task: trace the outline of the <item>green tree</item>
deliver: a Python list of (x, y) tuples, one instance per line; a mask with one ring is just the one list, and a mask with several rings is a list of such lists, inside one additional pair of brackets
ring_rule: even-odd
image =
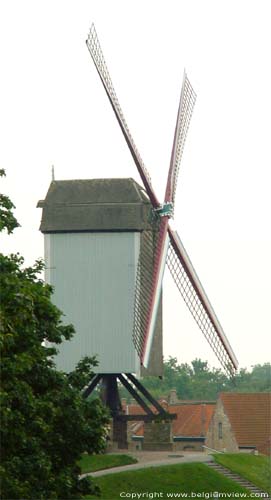
[(166, 397), (171, 389), (176, 389), (178, 398), (181, 399), (216, 400), (220, 392), (269, 392), (271, 389), (271, 368), (270, 363), (260, 364), (253, 366), (251, 372), (245, 368), (241, 368), (233, 381), (227, 378), (225, 374), (219, 369), (209, 367), (208, 362), (200, 359), (196, 359), (191, 362), (191, 365), (186, 363), (178, 364), (177, 358), (170, 357), (164, 363), (164, 375), (162, 381), (155, 377), (148, 376), (143, 378), (143, 382), (146, 388), (157, 398)]
[(265, 363), (262, 365), (258, 364), (252, 367), (252, 369), (250, 372), (245, 368), (241, 368), (235, 379), (235, 386), (231, 389), (235, 392), (271, 392), (271, 367), (270, 363)]
[(164, 372), (163, 379), (159, 380), (155, 377), (144, 377), (143, 382), (147, 389), (157, 398), (168, 396), (170, 389), (176, 389), (178, 398), (184, 400), (184, 399), (215, 400), (220, 392), (225, 390), (233, 384), (228, 381), (227, 377), (218, 369), (210, 369), (208, 363), (199, 359), (192, 360), (191, 365), (187, 363), (178, 364), (177, 358), (170, 357), (164, 363)]
[[(97, 453), (103, 450), (105, 445), (105, 428), (108, 418), (104, 408), (98, 400), (90, 401), (83, 399), (81, 393), (82, 386), (93, 376), (92, 369), (96, 362), (94, 358), (87, 358), (81, 362), (73, 373), (67, 374), (56, 370), (52, 358), (57, 349), (48, 343), (60, 344), (64, 340), (70, 339), (74, 332), (72, 325), (64, 325), (61, 320), (62, 313), (51, 302), (52, 288), (38, 277), (44, 265), (38, 260), (33, 267), (24, 268), (23, 258), (18, 255), (6, 256), (0, 253), (1, 299), (0, 321), (1, 373), (1, 455), (2, 499), (78, 499), (96, 490), (89, 478), (79, 479), (80, 469), (77, 464), (83, 452)], [(7, 197), (0, 197), (6, 208), (3, 212), (1, 205), (1, 228), (11, 232), (18, 224), (12, 213), (12, 206), (6, 203)]]
[(271, 364), (269, 363), (265, 363), (262, 365), (258, 364), (252, 367), (252, 379), (251, 381), (254, 387), (260, 392), (270, 392), (271, 390)]
[[(5, 195), (0, 193), (0, 231), (1, 231), (5, 229), (7, 230), (8, 234), (12, 233), (15, 228), (20, 226), (14, 215), (12, 211), (15, 207), (8, 196)], [(0, 177), (2, 177), (6, 175), (4, 169), (0, 169)]]
[(220, 369), (210, 368), (207, 361), (203, 361), (199, 359), (194, 359), (191, 363), (193, 370), (191, 381), (191, 390), (194, 399), (200, 399), (215, 400), (220, 392), (225, 391), (232, 383), (222, 372)]
[(164, 376), (170, 389), (174, 388), (176, 389), (178, 398), (183, 399), (190, 399), (193, 397), (192, 386), (191, 386), (193, 370), (187, 363), (183, 363), (179, 365), (176, 358), (169, 357), (169, 358), (164, 364)]

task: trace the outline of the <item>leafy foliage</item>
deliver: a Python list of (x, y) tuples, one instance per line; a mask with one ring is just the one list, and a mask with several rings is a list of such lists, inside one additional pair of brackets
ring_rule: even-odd
[[(9, 197), (5, 195), (0, 193), (0, 231), (4, 230), (5, 229), (7, 230), (8, 234), (12, 233), (15, 228), (20, 226), (18, 222), (13, 214), (12, 209), (15, 208)], [(6, 175), (4, 169), (0, 169), (0, 177), (2, 177)]]
[(246, 369), (241, 368), (236, 378), (236, 392), (271, 392), (271, 364), (268, 362), (261, 365), (257, 364), (253, 366), (250, 372)]
[[(171, 389), (176, 389), (178, 398), (183, 399), (216, 400), (220, 392), (269, 392), (271, 389), (271, 366), (269, 362), (262, 365), (255, 365), (250, 372), (245, 369), (241, 369), (235, 378), (234, 382), (228, 379), (224, 373), (219, 369), (209, 367), (208, 362), (200, 359), (196, 359), (192, 361), (191, 365), (187, 363), (178, 364), (177, 358), (170, 357), (164, 363), (164, 375), (162, 380), (149, 376), (144, 377), (142, 382), (147, 389), (157, 398), (166, 397)], [(129, 400), (130, 395), (122, 389), (121, 394)]]
[(199, 399), (214, 400), (219, 392), (226, 390), (228, 383), (227, 377), (217, 368), (210, 369), (207, 362), (199, 359), (192, 360), (191, 366), (187, 363), (178, 364), (177, 359), (170, 357), (164, 364), (164, 374), (162, 382), (153, 377), (145, 377), (143, 381), (145, 387), (150, 389), (150, 384), (152, 393), (157, 397), (166, 396), (171, 389), (176, 389), (178, 398), (183, 399)]
[[(69, 340), (74, 332), (73, 326), (63, 324), (61, 320), (62, 313), (51, 302), (52, 288), (38, 277), (44, 265), (38, 260), (33, 267), (23, 268), (24, 260), (18, 254), (9, 256), (0, 254), (1, 300), (0, 323), (0, 341), (2, 366), (1, 375), (1, 452), (2, 498), (22, 499), (77, 499), (88, 493), (98, 492), (89, 478), (79, 479), (80, 469), (78, 462), (83, 452), (98, 453), (104, 449), (107, 418), (107, 412), (98, 400), (90, 401), (82, 399), (80, 388), (93, 377), (92, 368), (98, 362), (93, 358), (87, 358), (80, 363), (75, 372), (68, 374), (56, 371), (52, 358), (57, 349), (48, 343), (60, 344), (64, 340)], [(1, 220), (1, 227), (12, 233), (12, 218), (7, 213)]]

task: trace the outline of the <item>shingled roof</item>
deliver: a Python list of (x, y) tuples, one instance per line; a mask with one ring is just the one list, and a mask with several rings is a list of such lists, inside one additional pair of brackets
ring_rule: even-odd
[(38, 207), (43, 209), (40, 229), (43, 233), (79, 231), (126, 231), (139, 231), (144, 229), (148, 226), (150, 218), (150, 202), (143, 189), (138, 183), (131, 178), (115, 178), (111, 179), (100, 179), (66, 180), (52, 181), (45, 199), (38, 202)]
[(255, 446), (260, 453), (270, 454), (270, 446), (271, 422), (270, 418), (271, 404), (271, 393), (221, 393), (220, 397), (224, 406), (224, 410), (228, 417), (237, 442), (239, 447), (246, 446)]

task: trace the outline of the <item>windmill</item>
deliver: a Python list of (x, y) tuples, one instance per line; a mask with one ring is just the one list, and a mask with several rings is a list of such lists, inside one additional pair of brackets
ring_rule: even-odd
[[(185, 142), (196, 98), (196, 95), (185, 72), (181, 92), (169, 169), (163, 204), (159, 202), (152, 185), (150, 176), (138, 151), (125, 119), (110, 77), (95, 28), (92, 24), (86, 43), (91, 56), (123, 134), (153, 208), (154, 217), (158, 220), (159, 228), (155, 252), (152, 278), (142, 287), (142, 279), (138, 279), (136, 289), (135, 299), (134, 340), (141, 362), (144, 366), (148, 366), (155, 328), (156, 316), (161, 292), (164, 269), (166, 264), (187, 306), (227, 374), (232, 376), (237, 368), (237, 360), (228, 340), (194, 269), (177, 232), (172, 230), (169, 222), (173, 215), (177, 183), (180, 165)], [(145, 256), (141, 255), (139, 259), (139, 269)]]
[[(71, 342), (64, 342), (59, 348), (55, 363), (60, 370), (71, 371), (82, 356), (98, 354), (99, 365), (96, 369), (96, 374), (84, 391), (84, 396), (88, 397), (98, 384), (102, 384), (103, 399), (110, 409), (113, 419), (113, 432), (115, 439), (122, 445), (126, 443), (127, 421), (134, 420), (149, 422), (163, 418), (169, 420), (173, 418), (150, 394), (134, 374), (140, 375), (146, 369), (151, 374), (162, 375), (162, 317), (161, 293), (164, 270), (166, 263), (187, 306), (227, 374), (233, 376), (237, 366), (237, 360), (177, 233), (168, 224), (173, 215), (178, 175), (185, 141), (196, 97), (185, 72), (184, 74), (164, 201), (160, 203), (153, 189), (150, 177), (132, 137), (117, 98), (105, 61), (95, 29), (93, 24), (87, 40), (87, 46), (140, 175), (144, 188), (131, 179), (52, 180), (46, 198), (37, 205), (43, 208), (40, 230), (44, 233), (45, 245), (46, 281), (54, 286), (53, 300), (75, 326), (76, 334)], [(144, 410), (144, 415), (123, 415), (118, 389), (118, 381), (128, 390)]]

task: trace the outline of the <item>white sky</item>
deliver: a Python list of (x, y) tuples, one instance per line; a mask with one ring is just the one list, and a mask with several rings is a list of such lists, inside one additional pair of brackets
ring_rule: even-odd
[[(1, 67), (0, 90), (0, 168), (6, 168), (7, 178), (2, 183), (4, 192), (9, 195), (17, 207), (16, 214), (22, 226), (10, 237), (2, 236), (2, 247), (5, 252), (19, 251), (29, 264), (43, 255), (43, 238), (38, 229), (42, 211), (35, 208), (38, 200), (45, 197), (51, 178), (51, 164), (55, 166), (56, 179), (111, 177), (133, 177), (139, 181), (134, 164), (98, 77), (85, 43), (90, 25), (94, 21), (121, 105), (139, 150), (150, 173), (158, 196), (163, 199), (184, 66), (198, 97), (187, 140), (180, 174), (174, 223), (237, 356), (242, 367), (269, 361), (271, 296), (270, 173), (271, 78), (270, 61), (271, 34), (270, 25), (270, 2), (266, 0), (197, 0), (156, 0), (4, 1), (0, 2), (0, 49)], [(188, 362), (196, 357), (209, 360), (211, 366), (217, 365), (207, 343), (182, 304), (182, 300), (166, 274), (164, 290), (164, 319), (165, 355), (176, 356), (180, 362)]]

